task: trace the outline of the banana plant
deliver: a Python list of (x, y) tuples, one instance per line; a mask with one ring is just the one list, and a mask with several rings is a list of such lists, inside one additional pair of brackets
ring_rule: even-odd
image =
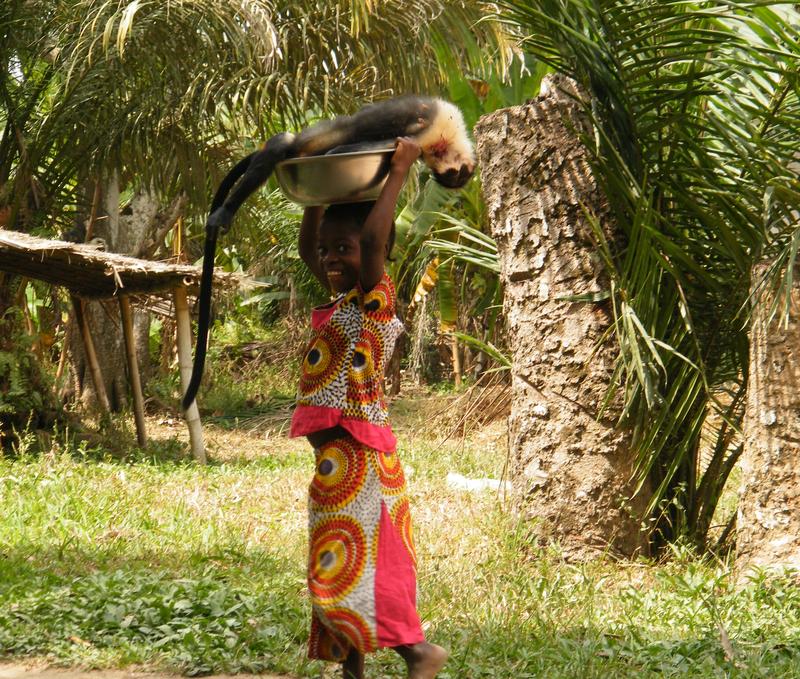
[[(410, 302), (408, 312), (412, 314), (424, 296), (435, 290), (440, 332), (450, 334), (455, 359), (459, 342), (481, 352), (502, 368), (509, 366), (509, 360), (498, 347), (503, 345), (497, 331), (501, 310), (502, 295), (496, 246), (489, 233), (480, 186), (480, 179), (477, 175), (456, 197), (424, 178), (420, 195), (406, 205), (397, 221), (398, 238), (396, 274), (403, 285), (402, 292)], [(510, 58), (496, 62), (487, 61), (481, 69), (469, 72), (456, 69), (445, 52), (440, 52), (440, 62), (451, 67), (448, 83), (448, 98), (459, 106), (469, 127), (473, 126), (482, 115), (496, 109), (518, 104), (535, 95), (548, 68), (544, 63), (524, 54), (509, 40), (505, 47)]]

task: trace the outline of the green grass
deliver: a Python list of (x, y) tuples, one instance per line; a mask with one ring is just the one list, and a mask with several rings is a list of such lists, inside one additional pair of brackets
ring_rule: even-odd
[[(231, 671), (271, 671), (303, 677), (318, 677), (320, 664), (304, 660), (308, 609), (304, 583), (306, 487), (312, 470), (311, 456), (304, 441), (291, 441), (271, 432), (206, 428), (213, 463), (204, 468), (187, 461), (180, 423), (165, 428), (150, 418), (152, 447), (121, 457), (60, 442), (44, 453), (26, 452), (0, 460), (0, 655), (45, 657), (57, 663), (101, 668), (134, 664), (192, 674)], [(702, 563), (678, 551), (669, 564), (623, 563), (604, 560), (582, 565), (565, 564), (556, 551), (532, 544), (524, 526), (494, 492), (471, 494), (449, 488), (444, 480), (449, 470), (469, 476), (500, 476), (505, 460), (505, 432), (499, 427), (440, 445), (429, 420), (433, 400), (395, 403), (396, 423), (411, 491), (420, 564), (420, 611), (429, 639), (448, 647), (453, 655), (441, 679), (497, 678), (800, 677), (800, 591), (791, 579), (761, 576), (739, 587), (724, 563)], [(373, 677), (402, 676), (400, 659), (385, 651), (368, 658), (367, 675)], [(727, 652), (722, 633), (731, 639)]]

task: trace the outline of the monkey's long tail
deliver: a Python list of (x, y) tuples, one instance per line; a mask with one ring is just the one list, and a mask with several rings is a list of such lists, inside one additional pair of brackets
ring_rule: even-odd
[(194, 402), (202, 378), (206, 353), (210, 322), (211, 298), (213, 278), (214, 260), (218, 230), (207, 226), (199, 298), (197, 334), (194, 365), (189, 383), (181, 405), (185, 411)]
[[(281, 134), (270, 139), (261, 151), (251, 154), (236, 164), (220, 184), (213, 198), (209, 217), (207, 221), (201, 282), (198, 300), (198, 323), (194, 365), (188, 386), (182, 400), (182, 409), (187, 410), (196, 397), (202, 377), (206, 355), (211, 315), (211, 299), (216, 243), (221, 230), (224, 234), (230, 226), (233, 216), (245, 199), (262, 185), (272, 173), (276, 164), (288, 156), (293, 138), (291, 135)], [(244, 175), (234, 191), (230, 191), (242, 175)]]
[(253, 152), (238, 162), (223, 179), (214, 195), (210, 208), (209, 214), (212, 214), (225, 203), (229, 193), (240, 177), (246, 173), (253, 158), (259, 152)]

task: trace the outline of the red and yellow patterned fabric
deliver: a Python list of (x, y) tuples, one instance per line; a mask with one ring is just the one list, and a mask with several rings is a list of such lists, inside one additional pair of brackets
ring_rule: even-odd
[(382, 647), (416, 643), (424, 639), (416, 609), (416, 570), (412, 531), (403, 472), (396, 453), (386, 453), (369, 448), (349, 436), (328, 442), (315, 452), (317, 468), (309, 489), (309, 546), (308, 583), (312, 606), (312, 617), (309, 653), (310, 658), (342, 662), (352, 647), (364, 654)]
[(365, 293), (358, 286), (328, 305), (314, 309), (312, 316), (313, 337), (305, 352), (298, 389), (297, 404), (292, 420), (290, 436), (301, 436), (340, 425), (366, 446), (387, 452), (395, 451), (396, 440), (391, 430), (383, 388), (384, 367), (403, 328), (401, 321), (396, 316), (396, 299), (394, 286), (388, 275), (384, 274), (383, 279), (371, 290)]

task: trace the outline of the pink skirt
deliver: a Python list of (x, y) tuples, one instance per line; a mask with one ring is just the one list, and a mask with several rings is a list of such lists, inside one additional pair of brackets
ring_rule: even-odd
[(414, 644), (424, 640), (416, 607), (416, 564), (405, 479), (397, 454), (376, 451), (348, 436), (328, 442), (316, 451), (316, 471), (309, 489), (309, 537), (308, 583), (312, 607), (311, 632), (309, 642), (309, 658), (342, 662), (353, 648), (363, 654), (385, 647)]

